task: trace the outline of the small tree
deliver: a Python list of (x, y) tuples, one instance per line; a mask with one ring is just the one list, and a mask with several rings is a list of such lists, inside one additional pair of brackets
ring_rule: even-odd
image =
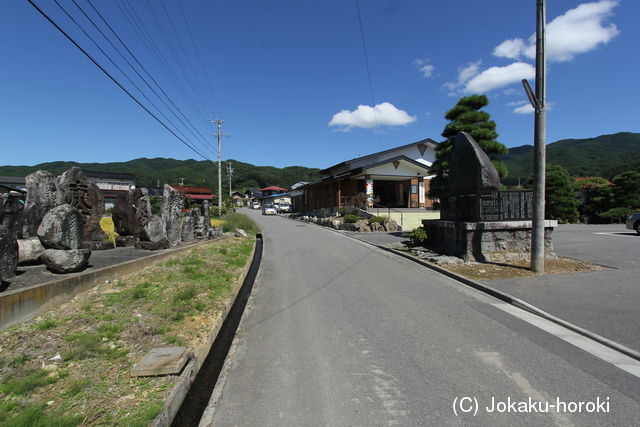
[(435, 175), (431, 181), (429, 195), (433, 198), (442, 198), (448, 194), (448, 185), (449, 163), (453, 147), (453, 142), (457, 134), (462, 131), (469, 133), (483, 150), (488, 154), (502, 179), (507, 175), (507, 167), (500, 161), (495, 159), (495, 155), (508, 153), (508, 149), (496, 139), (498, 135), (495, 122), (490, 119), (489, 113), (479, 110), (489, 104), (488, 98), (484, 95), (472, 95), (458, 100), (457, 104), (445, 114), (445, 118), (449, 121), (441, 135), (447, 139), (436, 147), (436, 160), (430, 168), (431, 173)]
[(579, 208), (581, 215), (585, 217), (589, 223), (593, 222), (598, 219), (599, 215), (613, 207), (613, 196), (612, 185), (607, 179), (600, 177), (593, 177), (580, 182), (580, 189), (584, 197), (584, 202)]
[(546, 180), (545, 197), (546, 201), (545, 208), (545, 214), (546, 218), (558, 220), (562, 222), (575, 222), (579, 215), (577, 208), (578, 204), (575, 193), (576, 189), (575, 181), (571, 176), (566, 169), (558, 165), (548, 164), (546, 168)]
[(614, 177), (612, 181), (614, 185), (613, 189), (614, 203), (616, 207), (626, 207), (635, 210), (640, 208), (640, 172), (634, 171), (628, 171)]

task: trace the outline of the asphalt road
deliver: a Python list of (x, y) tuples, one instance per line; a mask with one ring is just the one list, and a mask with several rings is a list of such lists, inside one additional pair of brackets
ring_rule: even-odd
[(640, 253), (640, 235), (619, 225), (560, 225), (553, 233), (554, 248), (557, 254), (612, 267), (606, 270), (558, 275), (486, 281), (489, 286), (500, 289), (539, 307), (548, 312), (635, 350), (640, 351)]
[[(265, 217), (250, 211), (263, 228), (265, 251), (258, 279), (222, 374), (201, 425), (279, 426), (284, 425), (423, 425), (459, 424), (490, 425), (640, 425), (640, 379), (497, 308), (494, 300), (427, 269), (326, 229), (278, 217)], [(526, 401), (530, 398), (542, 402), (609, 402), (608, 413), (591, 413), (542, 413), (488, 412), (493, 401)], [(454, 414), (454, 400), (466, 397), (464, 410), (477, 399), (477, 414)]]

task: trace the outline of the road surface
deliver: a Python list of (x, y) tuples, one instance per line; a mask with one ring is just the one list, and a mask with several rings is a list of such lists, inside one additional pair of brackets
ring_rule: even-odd
[(265, 248), (261, 269), (245, 315), (201, 425), (277, 426), (284, 425), (430, 425), (453, 424), (495, 425), (582, 425), (608, 424), (636, 425), (640, 423), (640, 378), (506, 312), (504, 304), (411, 262), (323, 228), (278, 217), (264, 217), (253, 211), (245, 211), (255, 218), (263, 229)]

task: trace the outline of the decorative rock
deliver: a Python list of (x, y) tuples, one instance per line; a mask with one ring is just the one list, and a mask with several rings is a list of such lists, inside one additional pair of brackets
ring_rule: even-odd
[(22, 195), (20, 192), (14, 191), (9, 191), (11, 192), (0, 194), (0, 225), (6, 227), (11, 232), (15, 239), (19, 238), (21, 234), (22, 214), (24, 205), (21, 199)]
[(182, 224), (181, 237), (182, 242), (190, 242), (194, 240), (194, 219), (192, 215), (189, 214), (184, 216)]
[(379, 232), (384, 231), (384, 227), (380, 223), (376, 222), (372, 222), (370, 225), (372, 233), (373, 232)]
[(26, 182), (27, 196), (24, 209), (22, 216), (22, 239), (37, 237), (37, 230), (45, 214), (57, 205), (56, 199), (57, 189), (56, 182), (57, 180), (55, 176), (47, 171), (39, 170), (26, 176)]
[(66, 250), (46, 249), (41, 256), (42, 261), (52, 272), (59, 273), (68, 273), (80, 271), (85, 268), (88, 262), (91, 252), (85, 249), (73, 250)]
[(151, 217), (151, 207), (147, 188), (137, 188), (129, 190), (126, 194), (119, 195), (116, 201), (113, 211), (112, 216), (114, 223), (114, 228), (117, 233), (122, 236), (128, 235), (141, 236)]
[(82, 237), (83, 240), (102, 240), (106, 238), (99, 225), (100, 220), (104, 212), (104, 199), (101, 192), (98, 188), (95, 183), (86, 177), (80, 168), (76, 167), (72, 167), (61, 175), (58, 180), (58, 192), (57, 199), (59, 204), (69, 204), (78, 210), (82, 217), (83, 230)]
[(45, 249), (38, 237), (33, 237), (35, 238), (21, 239), (17, 240), (19, 251), (19, 256), (18, 260), (19, 264), (28, 264), (35, 263), (39, 262), (40, 257), (42, 253)]
[(161, 240), (153, 242), (147, 241), (138, 241), (134, 243), (135, 249), (154, 250), (159, 250), (169, 248), (169, 241), (165, 238)]
[(364, 219), (363, 220), (359, 220), (354, 223), (355, 227), (358, 232), (370, 232), (371, 230), (368, 224), (368, 221)]
[(449, 183), (449, 191), (451, 195), (457, 195), (476, 194), (481, 191), (496, 190), (500, 189), (500, 182), (497, 170), (485, 152), (478, 145), (474, 139), (467, 132), (460, 132), (456, 137), (454, 144), (450, 162)]
[(63, 204), (49, 211), (42, 220), (37, 232), (38, 237), (45, 248), (50, 249), (80, 249), (83, 230), (83, 226), (81, 214), (69, 204)]
[(139, 241), (139, 240), (136, 236), (132, 236), (130, 235), (128, 236), (117, 236), (115, 242), (116, 243), (116, 247), (133, 247), (135, 243)]
[(235, 231), (235, 236), (238, 237), (247, 238), (248, 236), (246, 232), (242, 229), (236, 228)]
[(143, 230), (141, 237), (142, 241), (157, 242), (167, 240), (167, 236), (165, 230), (165, 225), (163, 219), (158, 215), (152, 215)]
[(18, 245), (11, 230), (4, 226), (0, 226), (0, 282), (5, 281), (15, 276), (15, 272), (17, 268), (18, 260)]
[(180, 221), (184, 202), (182, 196), (179, 192), (165, 183), (163, 197), (162, 216), (165, 226), (166, 233), (170, 246), (174, 246), (180, 243), (181, 237), (181, 232)]
[(383, 225), (385, 230), (388, 232), (394, 232), (399, 231), (399, 228), (396, 222), (391, 218), (387, 217), (384, 221)]

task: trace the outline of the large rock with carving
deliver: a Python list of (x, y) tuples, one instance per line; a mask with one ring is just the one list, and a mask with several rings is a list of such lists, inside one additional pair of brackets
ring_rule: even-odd
[(12, 231), (4, 226), (0, 226), (0, 282), (5, 281), (15, 276), (18, 262), (18, 247), (17, 242)]
[(83, 269), (87, 266), (91, 251), (85, 249), (63, 250), (47, 249), (41, 254), (41, 259), (48, 269), (56, 273), (70, 273), (79, 271)]
[(181, 219), (184, 202), (183, 197), (178, 191), (166, 184), (164, 186), (162, 213), (162, 218), (165, 224), (166, 233), (170, 246), (174, 246), (180, 243), (181, 239)]
[(90, 241), (94, 240), (101, 241), (107, 238), (101, 229), (99, 223), (104, 211), (104, 199), (102, 194), (94, 182), (87, 178), (80, 168), (76, 167), (72, 167), (61, 175), (58, 180), (58, 191), (57, 200), (59, 204), (68, 204), (77, 209), (82, 217), (83, 230), (82, 235), (82, 240)]
[(455, 138), (449, 166), (449, 193), (453, 196), (460, 195), (477, 194), (482, 191), (497, 190), (500, 188), (500, 183), (499, 176), (495, 167), (487, 155), (471, 136), (471, 135), (465, 132), (460, 132)]
[(16, 239), (20, 237), (21, 233), (22, 215), (24, 205), (21, 199), (22, 195), (20, 192), (14, 191), (9, 191), (11, 192), (0, 194), (0, 226), (6, 227)]
[(82, 244), (83, 229), (83, 219), (81, 214), (72, 206), (68, 204), (63, 204), (49, 211), (44, 217), (41, 222), (37, 232), (39, 238), (43, 246), (47, 249), (69, 250), (70, 249), (80, 249)]
[(167, 237), (165, 228), (165, 224), (161, 216), (157, 215), (152, 215), (143, 230), (141, 237), (141, 241), (156, 242), (166, 241)]
[(126, 194), (122, 194), (117, 197), (115, 205), (113, 209), (112, 216), (115, 232), (122, 236), (141, 236), (151, 217), (151, 208), (147, 188), (137, 188), (129, 190)]
[(43, 170), (39, 170), (26, 176), (26, 185), (27, 195), (24, 208), (22, 215), (22, 238), (26, 239), (29, 238), (37, 237), (37, 231), (42, 219), (48, 211), (58, 205), (57, 198), (57, 178), (52, 174)]
[(194, 231), (194, 216), (190, 213), (183, 217), (182, 225), (181, 238), (182, 242), (192, 242), (195, 236)]
[(36, 238), (20, 239), (17, 240), (19, 251), (19, 258), (18, 260), (19, 264), (28, 264), (39, 263), (41, 255), (45, 249), (38, 237), (34, 237)]

